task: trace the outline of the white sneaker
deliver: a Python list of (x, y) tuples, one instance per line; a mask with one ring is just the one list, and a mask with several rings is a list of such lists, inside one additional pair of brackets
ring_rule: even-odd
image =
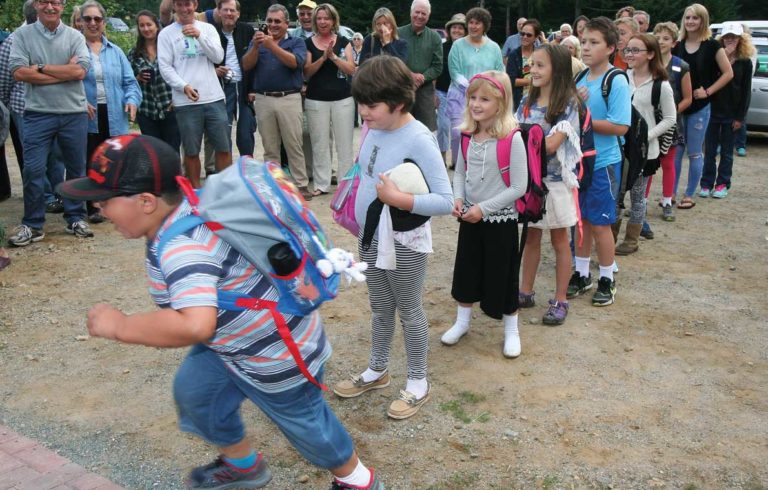
[(521, 353), (521, 344), (520, 340), (519, 333), (515, 332), (513, 333), (505, 333), (505, 338), (504, 342), (503, 353), (504, 357), (509, 358), (514, 358), (518, 357)]
[(457, 344), (462, 337), (467, 333), (469, 329), (469, 325), (464, 326), (459, 324), (460, 323), (455, 323), (452, 327), (443, 334), (441, 338), (441, 342), (445, 345), (451, 346)]

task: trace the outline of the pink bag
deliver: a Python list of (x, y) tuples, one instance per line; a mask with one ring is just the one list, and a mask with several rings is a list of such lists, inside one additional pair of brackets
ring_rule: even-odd
[[(359, 150), (352, 167), (341, 180), (331, 200), (330, 206), (333, 214), (333, 218), (335, 222), (350, 232), (356, 237), (359, 235), (360, 228), (355, 217), (355, 205), (357, 193), (360, 181), (360, 168), (358, 163), (359, 155)], [(367, 124), (363, 124), (360, 144), (361, 148), (368, 131)]]

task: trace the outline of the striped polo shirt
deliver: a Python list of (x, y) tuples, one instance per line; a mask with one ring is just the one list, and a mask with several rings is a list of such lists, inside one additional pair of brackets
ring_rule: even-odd
[[(146, 263), (151, 297), (159, 307), (178, 310), (189, 307), (217, 306), (217, 289), (245, 293), (252, 297), (275, 301), (279, 300), (277, 291), (250, 262), (205, 226), (200, 226), (172, 239), (164, 249), (162, 257), (157, 258), (157, 246), (163, 234), (173, 222), (192, 213), (190, 205), (185, 200), (165, 221), (153, 240), (147, 242)], [(238, 376), (258, 389), (267, 392), (281, 392), (295, 387), (306, 381), (277, 331), (276, 326), (268, 310), (231, 311), (218, 309), (216, 334), (204, 344), (217, 353), (224, 363)], [(326, 338), (319, 313), (316, 311), (305, 317), (285, 315), (285, 319), (309, 371), (315, 376), (331, 354), (331, 347)]]

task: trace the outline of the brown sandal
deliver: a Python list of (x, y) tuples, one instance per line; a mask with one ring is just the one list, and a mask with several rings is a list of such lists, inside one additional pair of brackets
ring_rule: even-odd
[(677, 206), (678, 209), (691, 209), (697, 204), (689, 197), (684, 197), (681, 201)]

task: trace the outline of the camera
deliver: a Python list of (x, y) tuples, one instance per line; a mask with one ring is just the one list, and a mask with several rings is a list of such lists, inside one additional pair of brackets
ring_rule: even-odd
[(228, 69), (223, 78), (226, 84), (231, 83), (231, 82), (233, 78), (234, 74), (233, 70), (229, 69)]
[(268, 26), (266, 23), (262, 23), (259, 28), (260, 31), (266, 35), (269, 33), (268, 30)]

